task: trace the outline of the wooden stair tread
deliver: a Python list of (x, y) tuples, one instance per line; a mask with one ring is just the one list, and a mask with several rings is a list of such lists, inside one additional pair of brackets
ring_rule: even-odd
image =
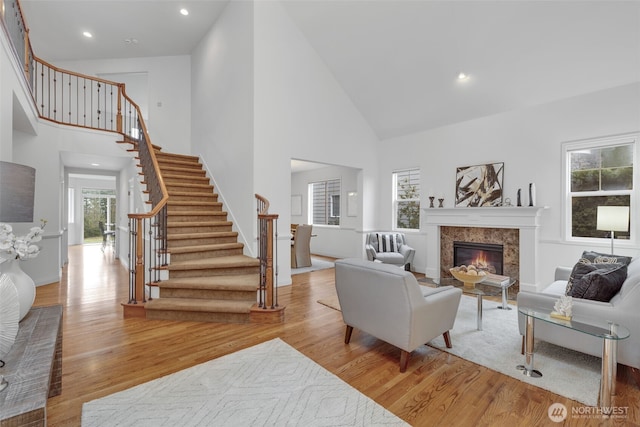
[(162, 152), (156, 153), (156, 158), (168, 159), (185, 160), (190, 161), (199, 162), (199, 157), (197, 156), (189, 155), (174, 153)]
[(198, 172), (199, 173), (205, 174), (206, 172), (202, 167), (201, 163), (179, 162), (173, 162), (159, 161), (159, 166), (162, 171), (186, 171), (190, 173)]
[(171, 200), (170, 197), (167, 203), (167, 207), (182, 206), (195, 206), (202, 207), (200, 206), (221, 207), (223, 204), (217, 201), (187, 200)]
[(205, 268), (232, 268), (255, 267), (260, 267), (260, 262), (258, 259), (249, 257), (244, 255), (229, 255), (229, 256), (209, 258), (202, 259), (188, 260), (177, 262), (171, 262), (168, 267), (169, 271), (176, 270), (207, 269)]
[[(168, 190), (169, 195), (172, 196), (191, 196), (200, 198), (204, 197), (216, 199), (218, 196), (218, 194), (199, 191), (187, 191), (173, 190), (175, 191)], [(184, 186), (187, 187), (191, 187), (189, 186)]]
[[(185, 217), (195, 216), (212, 217), (212, 218), (221, 217), (226, 218), (228, 212), (224, 211), (215, 211), (211, 210), (207, 211), (205, 210), (199, 211), (195, 211), (191, 210), (187, 211), (173, 210), (174, 211), (169, 210), (168, 214), (176, 217), (180, 216)], [(224, 221), (211, 221), (219, 223), (218, 225)], [(180, 221), (176, 221), (168, 224), (174, 224)]]
[(170, 279), (157, 283), (157, 287), (164, 288), (200, 289), (215, 290), (257, 291), (259, 284), (259, 274), (245, 274), (247, 275), (224, 276), (198, 277)]
[(169, 241), (176, 240), (183, 240), (201, 238), (215, 238), (234, 237), (238, 237), (238, 232), (232, 231), (227, 231), (225, 232), (210, 232), (188, 233), (177, 233), (168, 235), (167, 238)]
[(250, 313), (251, 307), (255, 304), (255, 300), (212, 300), (181, 298), (160, 298), (148, 301), (145, 305), (145, 310), (160, 310), (183, 311), (215, 312), (226, 313)]
[(209, 181), (209, 178), (205, 176), (191, 175), (187, 174), (173, 173), (163, 173), (163, 178), (166, 180), (177, 179), (190, 181), (188, 180), (203, 181)]
[[(196, 227), (217, 226), (228, 226), (232, 225), (232, 221), (173, 221), (167, 220), (167, 227)], [(180, 215), (184, 215), (181, 212)]]
[(234, 243), (229, 243), (209, 244), (188, 246), (176, 247), (170, 249), (171, 254), (191, 253), (195, 252), (204, 251), (218, 250), (233, 249), (242, 249), (244, 246), (244, 244), (236, 242)]

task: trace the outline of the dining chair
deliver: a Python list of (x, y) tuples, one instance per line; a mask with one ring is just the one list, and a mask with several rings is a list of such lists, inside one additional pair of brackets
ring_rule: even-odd
[(291, 248), (291, 268), (311, 267), (310, 245), (312, 225), (304, 224), (300, 224), (297, 228), (292, 241)]

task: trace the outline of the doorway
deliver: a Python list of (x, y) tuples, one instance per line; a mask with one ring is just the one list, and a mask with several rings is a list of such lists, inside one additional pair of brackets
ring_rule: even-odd
[(83, 239), (83, 244), (89, 244), (102, 243), (104, 232), (114, 231), (116, 214), (116, 195), (115, 190), (108, 189), (88, 188), (82, 188), (84, 226), (83, 227), (84, 232)]

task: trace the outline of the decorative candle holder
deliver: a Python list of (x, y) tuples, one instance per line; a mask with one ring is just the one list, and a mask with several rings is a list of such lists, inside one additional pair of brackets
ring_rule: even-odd
[(443, 208), (444, 207), (443, 202), (444, 204), (444, 198), (439, 198), (438, 200), (439, 204), (439, 208)]
[(435, 207), (434, 204), (435, 197), (433, 196), (429, 196), (430, 206), (428, 207), (433, 208)]

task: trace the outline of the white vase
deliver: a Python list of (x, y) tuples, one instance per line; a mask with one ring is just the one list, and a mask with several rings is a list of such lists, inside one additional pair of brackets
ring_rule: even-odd
[(15, 286), (18, 294), (18, 299), (20, 307), (19, 316), (19, 321), (24, 318), (31, 308), (35, 300), (36, 291), (33, 279), (22, 270), (20, 264), (20, 260), (14, 259), (10, 259), (0, 264), (0, 272), (7, 275), (11, 279)]

